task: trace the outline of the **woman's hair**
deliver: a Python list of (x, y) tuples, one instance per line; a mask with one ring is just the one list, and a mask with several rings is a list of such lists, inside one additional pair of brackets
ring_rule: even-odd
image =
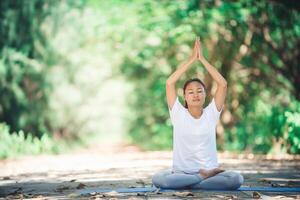
[[(205, 91), (206, 89), (206, 87), (204, 83), (198, 78), (193, 78), (188, 80), (187, 80), (184, 85), (183, 88), (183, 93), (185, 96), (185, 91), (187, 86), (192, 82), (197, 82), (201, 84), (203, 87)], [(184, 107), (187, 108), (188, 108), (187, 102), (185, 100), (185, 104)]]

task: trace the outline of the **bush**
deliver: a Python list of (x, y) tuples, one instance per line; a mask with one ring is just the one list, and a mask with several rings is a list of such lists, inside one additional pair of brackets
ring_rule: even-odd
[(16, 132), (10, 132), (10, 128), (7, 124), (3, 123), (0, 123), (0, 159), (11, 157), (15, 157), (19, 155), (34, 155), (42, 153), (59, 153), (62, 149), (62, 144), (58, 143), (52, 138), (48, 135), (44, 133), (40, 139), (36, 137), (31, 134), (26, 134), (22, 131)]

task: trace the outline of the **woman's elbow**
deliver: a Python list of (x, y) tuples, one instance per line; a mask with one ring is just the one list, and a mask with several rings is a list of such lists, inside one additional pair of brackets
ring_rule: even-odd
[(218, 86), (220, 87), (227, 88), (227, 81), (226, 80), (222, 80), (224, 81), (219, 82)]
[(170, 85), (174, 84), (174, 81), (173, 81), (169, 79), (166, 80), (166, 85)]

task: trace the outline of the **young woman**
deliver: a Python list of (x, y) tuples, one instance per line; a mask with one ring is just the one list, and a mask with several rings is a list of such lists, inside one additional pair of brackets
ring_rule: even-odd
[[(244, 180), (242, 175), (236, 172), (223, 170), (218, 167), (218, 163), (216, 145), (216, 134), (215, 129), (222, 111), (227, 91), (227, 82), (219, 72), (210, 64), (206, 60), (202, 55), (200, 39), (196, 38), (192, 55), (188, 61), (180, 66), (166, 81), (166, 92), (171, 121), (173, 126), (173, 166), (172, 170), (163, 171), (154, 175), (152, 181), (155, 186), (160, 188), (175, 189), (185, 188), (200, 189), (234, 190), (240, 187)], [(179, 101), (176, 92), (175, 84), (180, 78), (190, 67), (192, 63), (197, 60), (201, 62), (217, 84), (217, 90), (212, 100), (207, 107), (203, 108), (206, 96), (205, 84), (200, 79), (195, 78), (188, 80), (183, 87), (184, 93), (185, 107)]]

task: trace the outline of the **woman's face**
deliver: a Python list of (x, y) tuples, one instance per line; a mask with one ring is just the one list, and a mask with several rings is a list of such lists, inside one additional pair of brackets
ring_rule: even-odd
[(205, 91), (204, 87), (198, 82), (194, 81), (190, 83), (186, 86), (184, 98), (187, 103), (188, 107), (194, 107), (192, 106), (200, 107), (198, 106), (202, 107), (205, 101), (206, 94)]

